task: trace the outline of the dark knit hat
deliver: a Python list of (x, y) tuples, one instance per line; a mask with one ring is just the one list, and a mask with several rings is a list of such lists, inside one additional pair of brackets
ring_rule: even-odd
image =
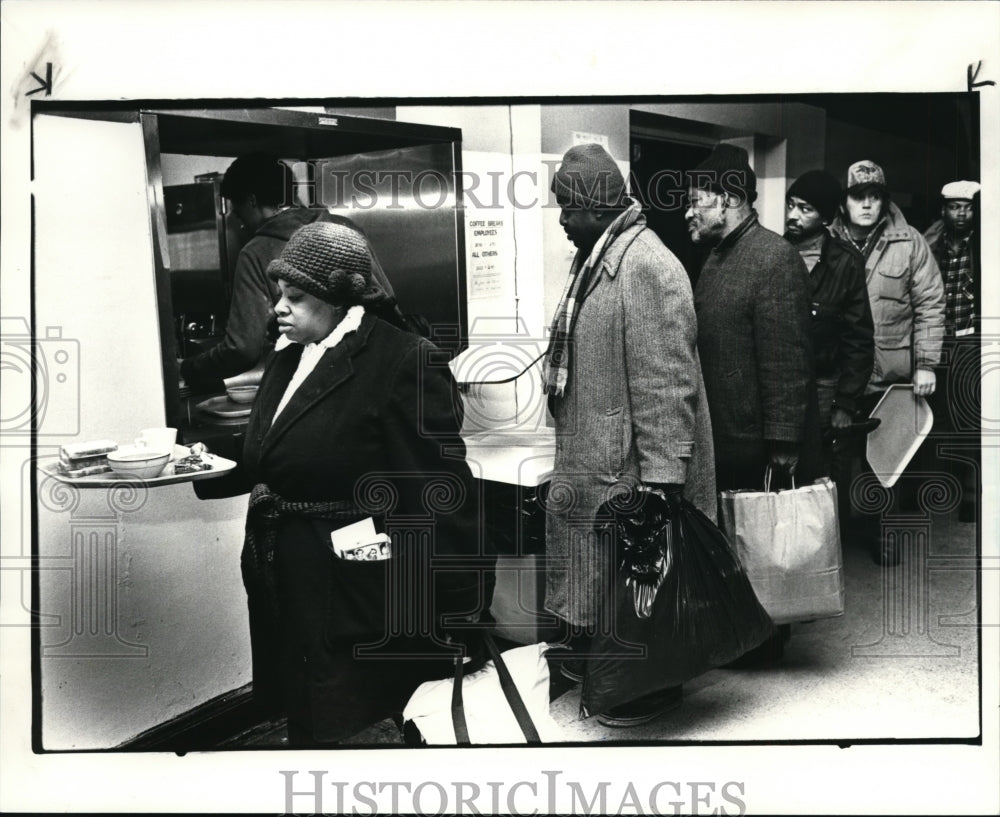
[(690, 187), (697, 189), (709, 189), (719, 193), (731, 193), (739, 195), (748, 203), (753, 203), (757, 197), (757, 178), (749, 163), (748, 151), (740, 147), (725, 143), (720, 143), (715, 145), (709, 156), (697, 166), (686, 173)]
[(622, 205), (625, 195), (625, 180), (614, 158), (599, 144), (591, 143), (571, 147), (563, 157), (561, 165), (554, 175), (551, 187), (552, 191), (582, 202), (587, 205), (601, 207), (617, 207)]
[(268, 276), (273, 280), (281, 279), (324, 301), (338, 306), (368, 303), (371, 299), (383, 296), (381, 288), (372, 281), (372, 259), (367, 241), (361, 233), (342, 224), (325, 222), (317, 222), (303, 226), (292, 235), (278, 258), (271, 261), (267, 269)]
[(843, 192), (839, 183), (833, 175), (824, 170), (811, 170), (801, 175), (791, 186), (788, 190), (786, 196), (800, 198), (812, 205), (819, 213), (823, 221), (827, 223), (832, 222), (836, 214)]

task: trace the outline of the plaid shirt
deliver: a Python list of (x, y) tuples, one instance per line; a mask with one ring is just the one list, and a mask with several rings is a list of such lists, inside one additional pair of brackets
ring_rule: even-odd
[(942, 235), (934, 247), (933, 252), (941, 272), (945, 288), (946, 308), (945, 319), (946, 335), (953, 336), (957, 333), (965, 334), (974, 329), (975, 313), (974, 279), (972, 273), (972, 259), (970, 251), (971, 234), (961, 241), (957, 250), (953, 251), (946, 236)]
[(847, 234), (854, 245), (867, 261), (877, 241), (881, 236), (884, 231), (887, 224), (887, 218), (884, 214), (879, 221), (867, 235), (861, 238), (855, 238), (848, 230)]

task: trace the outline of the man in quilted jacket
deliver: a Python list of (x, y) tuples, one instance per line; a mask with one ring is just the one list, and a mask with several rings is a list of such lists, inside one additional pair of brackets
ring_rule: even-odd
[[(872, 374), (866, 389), (865, 407), (869, 410), (875, 406), (889, 386), (899, 383), (912, 383), (915, 396), (933, 396), (936, 386), (935, 368), (940, 360), (944, 323), (945, 301), (941, 274), (926, 240), (916, 229), (908, 224), (898, 206), (891, 200), (883, 168), (869, 160), (861, 160), (851, 165), (847, 173), (846, 194), (832, 228), (834, 234), (853, 243), (865, 258), (865, 273), (874, 326), (875, 357)], [(878, 515), (871, 514), (866, 537), (875, 560), (887, 566), (897, 565), (901, 556), (895, 537), (884, 537)]]

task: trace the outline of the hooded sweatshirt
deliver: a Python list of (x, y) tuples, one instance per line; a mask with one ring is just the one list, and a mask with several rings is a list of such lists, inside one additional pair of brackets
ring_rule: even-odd
[[(279, 294), (276, 282), (270, 280), (266, 273), (268, 264), (280, 255), (290, 237), (302, 226), (319, 221), (339, 223), (364, 233), (348, 218), (332, 215), (326, 209), (291, 208), (279, 212), (262, 224), (240, 251), (234, 273), (232, 295), (225, 336), (219, 344), (207, 351), (186, 359), (181, 364), (181, 375), (188, 383), (218, 386), (218, 381), (252, 369), (263, 359), (272, 346), (268, 336), (268, 323)], [(391, 300), (395, 294), (378, 260), (372, 252), (372, 274)]]

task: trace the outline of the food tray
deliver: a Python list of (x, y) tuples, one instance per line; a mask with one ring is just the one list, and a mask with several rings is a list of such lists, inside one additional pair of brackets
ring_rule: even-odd
[(173, 474), (174, 461), (169, 461), (160, 476), (148, 479), (137, 478), (110, 472), (74, 478), (63, 475), (58, 468), (58, 458), (51, 462), (39, 463), (39, 469), (42, 473), (55, 479), (60, 482), (82, 488), (99, 488), (110, 487), (124, 483), (142, 483), (148, 486), (169, 485), (215, 478), (222, 476), (236, 467), (236, 462), (216, 455), (206, 453), (202, 457), (213, 467), (209, 470), (183, 474)]
[(879, 419), (882, 423), (867, 436), (867, 460), (877, 478), (884, 487), (893, 487), (933, 426), (933, 412), (923, 397), (915, 395), (911, 384), (893, 384), (886, 392), (872, 411), (870, 417)]

